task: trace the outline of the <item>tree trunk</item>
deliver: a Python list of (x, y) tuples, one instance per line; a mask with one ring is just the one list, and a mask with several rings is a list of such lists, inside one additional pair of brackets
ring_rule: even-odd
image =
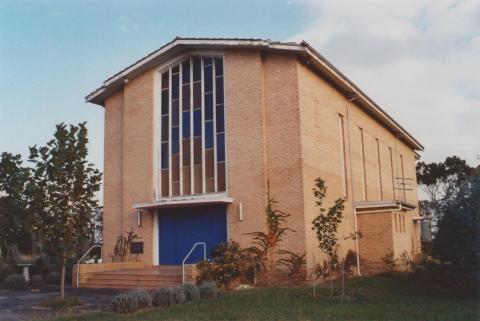
[(346, 262), (342, 262), (341, 266), (342, 270), (341, 272), (342, 274), (342, 291), (341, 300), (343, 303), (345, 292), (345, 268), (344, 263)]
[(65, 255), (62, 260), (61, 280), (61, 286), (60, 284), (61, 290), (60, 288), (61, 294), (61, 299), (64, 299), (65, 295), (65, 280), (66, 264), (66, 260)]
[(332, 267), (330, 267), (329, 275), (330, 279), (330, 294), (329, 296), (330, 298), (333, 297), (333, 280), (332, 271)]

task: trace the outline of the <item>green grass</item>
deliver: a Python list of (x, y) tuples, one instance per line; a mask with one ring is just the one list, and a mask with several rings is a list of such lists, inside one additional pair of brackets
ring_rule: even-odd
[(363, 278), (351, 280), (347, 286), (347, 293), (356, 300), (352, 302), (342, 303), (326, 298), (328, 291), (324, 288), (319, 290), (321, 297), (313, 298), (311, 288), (277, 288), (248, 290), (224, 293), (218, 298), (165, 308), (154, 309), (129, 315), (117, 315), (110, 313), (100, 313), (54, 319), (67, 321), (80, 320), (88, 321), (127, 320), (135, 321), (160, 320), (316, 320), (344, 321), (364, 320), (372, 321), (403, 320), (407, 321), (418, 320), (426, 321), (430, 320), (443, 321), (480, 320), (480, 316), (478, 308), (478, 300), (475, 293), (457, 290), (430, 282), (402, 276), (377, 277)]

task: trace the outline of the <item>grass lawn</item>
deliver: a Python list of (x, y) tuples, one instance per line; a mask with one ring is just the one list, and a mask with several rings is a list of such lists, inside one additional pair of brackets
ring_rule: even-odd
[(388, 320), (423, 321), (430, 320), (441, 321), (480, 320), (479, 303), (478, 298), (474, 293), (456, 290), (429, 282), (403, 276), (380, 276), (351, 280), (347, 287), (347, 293), (357, 299), (353, 302), (341, 303), (324, 298), (328, 292), (324, 287), (318, 291), (322, 297), (313, 298), (311, 288), (277, 288), (248, 290), (224, 293), (218, 298), (165, 308), (158, 308), (129, 315), (118, 315), (110, 313), (99, 313), (55, 319), (68, 321), (79, 320), (89, 321), (126, 320), (144, 321), (149, 320), (299, 320), (328, 320), (332, 321), (343, 320), (366, 320), (370, 321), (379, 320), (384, 321)]

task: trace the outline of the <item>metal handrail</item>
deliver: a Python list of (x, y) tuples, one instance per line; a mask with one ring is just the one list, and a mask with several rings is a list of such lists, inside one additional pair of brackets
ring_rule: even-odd
[[(93, 248), (97, 248), (98, 247), (102, 248), (102, 245), (93, 245), (88, 249), (78, 261), (77, 264), (77, 282), (76, 286), (78, 289), (79, 285), (80, 265), (80, 263), (90, 252)], [(103, 251), (100, 251), (100, 258), (102, 261), (103, 263)]]
[(206, 243), (204, 242), (198, 242), (194, 244), (191, 249), (185, 257), (183, 261), (182, 262), (182, 284), (185, 284), (185, 263), (186, 261), (194, 250), (198, 245), (203, 245), (204, 252), (203, 250), (204, 261), (205, 259), (206, 261)]

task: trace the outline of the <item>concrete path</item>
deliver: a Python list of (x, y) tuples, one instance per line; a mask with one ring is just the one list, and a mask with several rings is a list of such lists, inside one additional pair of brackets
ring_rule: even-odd
[(51, 287), (43, 289), (39, 292), (33, 292), (28, 290), (18, 291), (4, 290), (0, 289), (0, 321), (13, 321), (40, 320), (66, 314), (77, 313), (82, 313), (96, 311), (106, 310), (110, 308), (110, 301), (113, 296), (122, 291), (106, 289), (79, 289), (70, 287), (66, 287), (66, 296), (74, 296), (79, 297), (83, 304), (80, 306), (72, 308), (69, 310), (60, 311), (45, 307), (40, 307), (41, 303), (60, 296), (59, 288), (55, 287)]

